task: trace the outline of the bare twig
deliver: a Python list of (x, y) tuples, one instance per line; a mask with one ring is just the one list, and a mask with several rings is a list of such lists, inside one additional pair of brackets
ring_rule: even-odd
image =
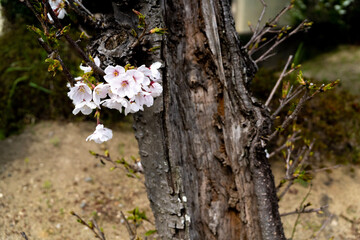
[(280, 129), (284, 129), (295, 119), (300, 112), (302, 108), (306, 102), (306, 101), (310, 99), (308, 95), (308, 91), (306, 91), (300, 100), (294, 111), (286, 118), (282, 124), (281, 125), (279, 130), (279, 128), (278, 128), (269, 136), (268, 141), (270, 141), (279, 133)]
[[(251, 45), (252, 45), (257, 42), (259, 42), (264, 35), (270, 31), (271, 31), (273, 25), (277, 25), (276, 24), (282, 15), (286, 13), (288, 10), (292, 8), (292, 4), (289, 4), (288, 6), (284, 8), (268, 23), (259, 31), (253, 34), (252, 38), (249, 41), (244, 47), (246, 49)], [(263, 15), (263, 13), (262, 13), (259, 18), (260, 22), (259, 20), (258, 23), (261, 22)], [(263, 12), (265, 8), (264, 1), (262, 0), (261, 1), (264, 6), (263, 10)], [(251, 49), (249, 52), (250, 55), (251, 51)]]
[(292, 143), (302, 138), (297, 136), (301, 131), (299, 130), (297, 131), (296, 131), (291, 135), (288, 137), (284, 144), (279, 147), (269, 154), (269, 158), (273, 157), (276, 154), (282, 150), (287, 147), (287, 143), (290, 142)]
[(328, 205), (324, 205), (319, 208), (315, 208), (307, 209), (305, 207), (301, 209), (297, 209), (294, 211), (286, 213), (280, 214), (281, 217), (287, 216), (295, 214), (303, 214), (317, 212), (323, 211), (324, 209), (328, 208)]
[(82, 8), (91, 18), (89, 19), (93, 19), (94, 17), (92, 13), (80, 2), (82, 1), (74, 0), (76, 1), (72, 0), (68, 0), (72, 6), (73, 7), (77, 8), (76, 7), (76, 4)]
[(315, 173), (323, 171), (331, 170), (336, 169), (340, 167), (342, 167), (342, 165), (341, 164), (337, 165), (328, 167), (324, 167), (324, 168), (317, 169), (306, 171), (306, 173)]
[[(281, 194), (280, 193), (278, 197), (279, 201), (280, 201), (289, 190), (290, 188), (294, 183), (294, 179), (293, 179), (289, 181), (288, 184)], [(277, 186), (277, 191), (279, 190), (282, 184), (279, 184), (279, 186)]]
[(311, 184), (308, 192), (305, 196), (300, 204), (299, 209), (301, 210), (297, 213), (297, 217), (295, 222), (293, 228), (291, 236), (291, 239), (294, 239), (294, 237), (297, 225), (298, 225), (300, 216), (301, 215), (301, 211), (305, 210), (306, 207), (309, 206), (308, 204), (304, 205), (305, 202), (310, 194), (312, 187), (312, 186)]
[(261, 4), (262, 2), (263, 8), (261, 14), (259, 18), (256, 26), (254, 31), (254, 35), (256, 35), (257, 34), (259, 30), (260, 24), (266, 11), (267, 5), (264, 0), (260, 0)]
[[(289, 190), (292, 185), (294, 184), (294, 180), (298, 178), (298, 175), (294, 175), (294, 173), (296, 169), (300, 163), (300, 158), (302, 163), (300, 167), (299, 171), (301, 171), (305, 165), (305, 164), (309, 157), (313, 147), (315, 140), (313, 140), (308, 147), (306, 152), (305, 153), (306, 147), (307, 146), (303, 146), (303, 147), (300, 151), (295, 159), (295, 160), (291, 166), (287, 166), (289, 165), (287, 163), (286, 175), (285, 177), (280, 183), (277, 187), (277, 192), (282, 187), (284, 180), (289, 181), (288, 184), (281, 194), (279, 194), (279, 199), (280, 201)], [(290, 154), (288, 153), (287, 158)], [(304, 173), (309, 173), (307, 172), (306, 172)]]
[[(94, 72), (98, 73), (99, 75), (104, 76), (105, 74), (105, 72), (92, 61), (91, 61), (87, 55), (81, 48), (68, 34), (64, 33), (63, 35), (69, 44), (80, 56), (86, 63), (88, 65), (92, 68)], [(54, 12), (51, 7), (48, 1), (45, 2), (46, 9), (52, 18), (54, 22), (54, 24), (59, 30), (63, 29), (62, 25)]]
[(255, 64), (256, 63), (263, 61), (268, 58), (269, 54), (271, 54), (271, 53), (274, 49), (276, 47), (291, 36), (295, 34), (301, 30), (304, 26), (304, 24), (308, 21), (306, 20), (305, 20), (300, 24), (293, 30), (289, 33), (280, 38), (281, 39), (277, 38), (277, 39), (273, 45), (258, 58), (255, 60)]
[(58, 60), (60, 63), (63, 69), (62, 73), (63, 72), (67, 80), (70, 84), (72, 86), (74, 86), (75, 82), (74, 78), (67, 67), (66, 66), (58, 53), (55, 53), (55, 51), (46, 43), (45, 42), (42, 38), (38, 38), (38, 42), (49, 55), (55, 54), (54, 58)]
[(269, 106), (269, 104), (273, 97), (276, 91), (280, 84), (286, 73), (286, 71), (293, 57), (294, 56), (290, 55), (280, 76), (271, 92), (265, 104), (265, 106)]
[(47, 34), (49, 30), (47, 26), (40, 15), (38, 14), (32, 5), (29, 0), (26, 0), (25, 2), (27, 6), (33, 13), (36, 17), (42, 26), (43, 30), (44, 30), (45, 34)]
[(130, 240), (134, 240), (136, 237), (136, 233), (134, 233), (133, 229), (132, 229), (130, 224), (122, 211), (120, 211), (122, 217), (125, 223), (125, 225), (129, 234)]
[(290, 171), (290, 160), (292, 151), (290, 146), (288, 146), (287, 149), (286, 165), (286, 177), (288, 180), (291, 176), (289, 175), (291, 174)]
[(290, 91), (284, 100), (280, 100), (280, 104), (279, 106), (274, 112), (271, 116), (272, 119), (274, 119), (286, 105), (296, 97), (302, 92), (306, 89), (302, 86), (298, 86), (298, 87), (292, 94), (291, 91)]
[(97, 233), (98, 231), (100, 237), (102, 240), (106, 240), (105, 235), (103, 231), (98, 225), (95, 219), (93, 217), (92, 222), (97, 230)]
[(132, 164), (128, 163), (125, 159), (119, 159), (115, 161), (111, 158), (109, 153), (106, 153), (106, 155), (99, 154), (91, 151), (89, 152), (96, 158), (100, 159), (100, 161), (102, 164), (106, 164), (102, 161), (106, 161), (109, 162), (113, 165), (112, 169), (121, 168), (119, 165), (123, 165), (125, 168), (125, 169), (130, 176), (136, 178), (140, 178), (134, 173), (143, 173), (143, 171), (144, 171), (140, 161), (137, 161), (135, 158), (134, 161), (136, 163)]
[(22, 232), (20, 233), (21, 235), (25, 240), (29, 240), (25, 232)]
[(106, 240), (105, 236), (101, 228), (100, 229), (95, 220), (96, 219), (92, 219), (90, 223), (88, 223), (82, 219), (79, 215), (72, 211), (71, 210), (71, 214), (77, 218), (77, 221), (85, 226), (89, 229), (94, 233), (96, 237), (102, 240)]
[(320, 234), (331, 221), (333, 219), (334, 215), (335, 214), (331, 214), (323, 223), (321, 227), (317, 232), (313, 234), (313, 236), (312, 240), (317, 240), (319, 235), (320, 235)]

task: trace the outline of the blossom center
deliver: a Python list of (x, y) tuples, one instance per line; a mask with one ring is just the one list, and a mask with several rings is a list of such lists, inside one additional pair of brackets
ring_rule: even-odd
[(128, 86), (128, 82), (127, 81), (123, 81), (121, 84), (122, 87), (124, 87)]

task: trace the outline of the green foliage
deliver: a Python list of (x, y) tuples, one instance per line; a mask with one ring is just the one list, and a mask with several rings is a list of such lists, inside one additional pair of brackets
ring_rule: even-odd
[(331, 159), (341, 163), (360, 163), (360, 135), (358, 134), (360, 130), (360, 111), (359, 98), (350, 94), (346, 91), (334, 90), (318, 96), (312, 100), (311, 104), (309, 104), (303, 109), (303, 113), (298, 120), (304, 134), (309, 138), (316, 138), (317, 140), (315, 149), (321, 152), (322, 159)]
[(14, 0), (0, 0), (0, 4), (3, 8), (2, 13), (5, 18), (10, 22), (15, 23), (13, 22), (23, 21), (29, 23), (36, 23), (36, 18), (26, 6), (23, 2), (18, 1)]
[(146, 236), (150, 236), (158, 232), (156, 231), (158, 230), (150, 230), (146, 232), (145, 235)]
[(346, 20), (345, 15), (354, 10), (352, 5), (354, 5), (354, 0), (320, 0), (322, 1), (314, 0), (295, 0), (294, 7), (291, 13), (292, 17), (295, 22), (300, 22), (307, 18), (311, 19), (318, 23), (319, 22), (327, 22), (331, 24), (340, 25), (346, 25)]
[(144, 220), (147, 221), (148, 221), (148, 219), (145, 213), (145, 211), (140, 211), (138, 207), (137, 207), (132, 210), (127, 212), (131, 214), (128, 218), (127, 216), (127, 220), (131, 220), (134, 224), (137, 227), (141, 225)]
[[(323, 94), (319, 94), (306, 104), (297, 119), (297, 125), (301, 130), (304, 137), (308, 139), (316, 139), (314, 151), (319, 153), (322, 160), (333, 160), (340, 163), (360, 163), (360, 130), (360, 105), (359, 100), (360, 96), (353, 95), (346, 90), (342, 90), (340, 86)], [(270, 93), (272, 87), (275, 83), (278, 77), (273, 70), (260, 69), (253, 81), (253, 94), (264, 102), (269, 95), (263, 93)], [(274, 128), (278, 127), (285, 114), (292, 111), (296, 105), (296, 101), (294, 101), (282, 112), (281, 119), (275, 119)], [(271, 102), (270, 109), (276, 109), (278, 102), (276, 99), (281, 99), (282, 95), (282, 91), (277, 91), (274, 97), (274, 101)], [(321, 82), (311, 80), (319, 86), (325, 84), (324, 88), (329, 89), (339, 82), (338, 81), (330, 82)], [(299, 80), (295, 73), (293, 77), (289, 77), (284, 80), (284, 85), (289, 81), (292, 83)], [(281, 136), (287, 136), (290, 129), (282, 129)]]
[(146, 24), (145, 19), (145, 15), (144, 15), (138, 11), (137, 11), (133, 9), (132, 11), (138, 16), (139, 23), (138, 28), (142, 29), (145, 28)]
[(358, 43), (360, 36), (358, 29), (358, 24), (360, 20), (360, 1), (352, 0), (296, 0), (294, 8), (290, 12), (290, 17), (294, 25), (299, 23), (306, 19), (309, 19), (314, 22), (314, 25), (305, 38), (307, 38), (308, 45), (316, 45), (322, 49), (341, 43)]
[[(10, 134), (18, 131), (26, 124), (31, 123), (37, 119), (49, 119), (63, 117), (72, 117), (71, 112), (73, 107), (71, 101), (67, 98), (66, 93), (68, 91), (64, 77), (59, 73), (55, 78), (47, 72), (48, 66), (45, 62), (47, 55), (37, 42), (37, 36), (29, 31), (24, 24), (20, 23), (11, 25), (0, 37), (0, 55), (2, 64), (0, 66), (0, 80), (2, 84), (0, 91), (0, 138), (4, 138)], [(73, 72), (78, 72), (79, 61), (71, 53), (66, 45), (62, 45), (64, 50), (67, 62)], [(54, 61), (52, 66), (59, 70), (59, 66)]]

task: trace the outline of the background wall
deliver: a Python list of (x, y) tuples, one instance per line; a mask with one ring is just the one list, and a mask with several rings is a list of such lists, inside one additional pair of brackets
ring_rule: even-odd
[[(260, 0), (232, 0), (232, 8), (236, 24), (236, 28), (239, 33), (246, 33), (250, 32), (248, 25), (248, 21), (250, 21), (254, 27), (256, 25), (259, 17), (262, 11), (263, 7)], [(289, 4), (289, 0), (268, 0), (267, 3), (268, 6), (265, 14), (263, 18), (262, 24), (266, 23), (269, 19), (274, 17), (282, 8)], [(287, 19), (283, 19), (280, 21), (282, 25), (287, 23)]]

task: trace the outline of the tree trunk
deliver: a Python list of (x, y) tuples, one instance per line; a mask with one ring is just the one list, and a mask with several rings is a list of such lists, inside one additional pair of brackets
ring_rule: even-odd
[(152, 56), (146, 60), (154, 61), (158, 58), (163, 62), (163, 96), (156, 100), (154, 106), (134, 115), (135, 128), (145, 173), (147, 192), (156, 221), (156, 227), (162, 239), (246, 239), (250, 240), (265, 239), (285, 239), (280, 219), (274, 181), (269, 164), (265, 157), (264, 144), (260, 138), (267, 135), (270, 124), (268, 113), (261, 104), (252, 99), (247, 87), (255, 72), (254, 64), (241, 49), (230, 11), (229, 1), (211, 0), (164, 1), (149, 0), (139, 1), (140, 11), (147, 16), (151, 25), (167, 27), (169, 33), (162, 37), (153, 37), (151, 44), (161, 44), (161, 54)]

